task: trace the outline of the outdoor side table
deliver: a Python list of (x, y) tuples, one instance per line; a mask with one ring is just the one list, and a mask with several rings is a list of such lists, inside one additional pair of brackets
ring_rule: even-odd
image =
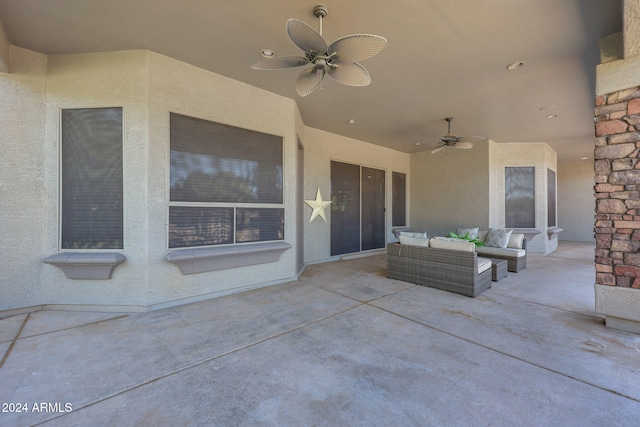
[(507, 267), (508, 263), (507, 260), (500, 259), (494, 258), (490, 258), (492, 265), (492, 281), (496, 282), (503, 278), (507, 277)]

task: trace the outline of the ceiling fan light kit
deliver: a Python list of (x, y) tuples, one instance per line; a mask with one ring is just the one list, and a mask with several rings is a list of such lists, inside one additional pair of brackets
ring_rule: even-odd
[(476, 136), (468, 136), (464, 137), (455, 135), (451, 133), (451, 123), (454, 119), (452, 117), (448, 117), (444, 119), (448, 122), (448, 131), (446, 135), (441, 138), (441, 144), (430, 152), (434, 154), (444, 149), (444, 148), (451, 147), (461, 149), (469, 149), (473, 148), (475, 142), (480, 142), (486, 139), (484, 137)]
[(264, 59), (252, 65), (251, 69), (262, 70), (269, 70), (284, 69), (312, 65), (301, 72), (296, 82), (296, 91), (302, 97), (307, 96), (320, 86), (325, 76), (328, 75), (341, 84), (352, 86), (368, 86), (371, 82), (371, 78), (367, 70), (359, 63), (376, 55), (386, 46), (387, 41), (385, 37), (368, 34), (356, 34), (343, 37), (328, 45), (322, 35), (322, 20), (328, 13), (326, 5), (316, 5), (312, 11), (319, 21), (319, 32), (298, 19), (288, 19), (286, 26), (287, 33), (292, 42), (304, 52), (304, 56), (287, 56)]

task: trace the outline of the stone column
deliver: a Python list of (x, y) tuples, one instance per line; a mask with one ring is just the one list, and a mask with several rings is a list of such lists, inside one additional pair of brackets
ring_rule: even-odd
[(624, 13), (624, 33), (604, 38), (601, 44), (602, 64), (596, 68), (595, 131), (596, 136), (594, 153), (596, 212), (595, 218), (596, 312), (606, 315), (606, 326), (640, 334), (640, 110), (640, 57), (638, 24), (640, 16), (639, 0), (625, 0)]
[(597, 97), (595, 110), (596, 118), (595, 178), (596, 214), (595, 232), (596, 240), (596, 284), (640, 288), (640, 210), (640, 165), (638, 159), (640, 132), (636, 130), (636, 125), (640, 124), (640, 87)]

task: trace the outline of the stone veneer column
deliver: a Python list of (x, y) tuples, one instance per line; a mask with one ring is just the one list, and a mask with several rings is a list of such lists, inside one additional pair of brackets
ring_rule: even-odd
[[(640, 86), (596, 97), (595, 117), (596, 147), (594, 153), (596, 212), (595, 232), (596, 246), (595, 256), (596, 268), (596, 289), (597, 311), (607, 315), (607, 325), (621, 329), (640, 332), (640, 314), (640, 307), (633, 301), (640, 297), (640, 106)], [(600, 288), (598, 293), (598, 286), (626, 288), (636, 297), (627, 299), (631, 313), (635, 312), (636, 316), (616, 312), (621, 308), (608, 306), (606, 299), (597, 298), (607, 294), (608, 288)]]
[(639, 160), (640, 142), (640, 0), (623, 0), (623, 32), (604, 37), (600, 42), (601, 64), (596, 67), (596, 97), (595, 120), (596, 144), (595, 153), (595, 185), (596, 207), (595, 227), (596, 247), (595, 259), (596, 265), (595, 304), (596, 312), (606, 315), (606, 326), (632, 332), (640, 333), (640, 164)]

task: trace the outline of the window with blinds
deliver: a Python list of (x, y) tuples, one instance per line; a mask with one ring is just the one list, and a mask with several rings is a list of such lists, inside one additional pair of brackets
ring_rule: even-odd
[(170, 193), (169, 216), (169, 248), (176, 248), (280, 240), (284, 240), (283, 169), (283, 141), (281, 137), (235, 127), (214, 122), (171, 113), (170, 118)]
[(557, 226), (556, 221), (556, 173), (550, 169), (547, 169), (547, 209), (548, 207), (547, 216), (548, 214), (547, 225), (549, 227), (553, 227)]
[(509, 228), (535, 228), (535, 167), (505, 167), (505, 226)]
[(406, 226), (406, 173), (394, 172), (392, 174), (392, 226)]
[(63, 109), (61, 115), (61, 249), (123, 249), (123, 119), (122, 108), (82, 108), (80, 109)]

